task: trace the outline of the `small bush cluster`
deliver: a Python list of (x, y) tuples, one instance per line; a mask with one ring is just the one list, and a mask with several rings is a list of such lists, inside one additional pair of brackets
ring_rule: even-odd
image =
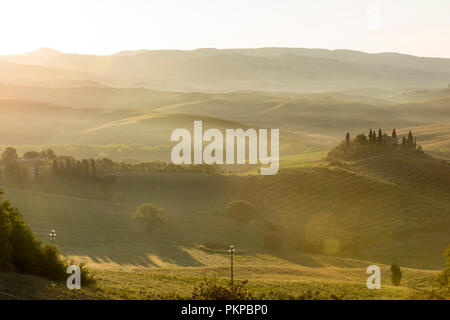
[(155, 205), (148, 203), (141, 205), (132, 215), (133, 220), (140, 223), (144, 225), (147, 232), (151, 232), (158, 228), (164, 223), (165, 211), (161, 208)]
[(235, 281), (232, 286), (230, 282), (228, 285), (220, 285), (216, 279), (204, 279), (202, 283), (194, 288), (192, 298), (196, 300), (250, 300), (255, 299), (254, 292), (247, 288), (248, 280), (242, 281)]

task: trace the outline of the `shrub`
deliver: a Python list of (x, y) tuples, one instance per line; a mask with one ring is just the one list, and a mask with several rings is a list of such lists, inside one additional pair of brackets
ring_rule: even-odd
[(391, 275), (391, 281), (394, 286), (399, 286), (401, 281), (402, 275), (402, 273), (399, 266), (397, 264), (393, 264), (392, 266), (391, 264), (391, 270), (392, 274)]
[(157, 206), (149, 203), (140, 206), (132, 215), (133, 220), (144, 224), (147, 232), (151, 232), (157, 228), (164, 223), (165, 211)]
[(217, 279), (209, 280), (211, 279), (204, 279), (202, 283), (194, 288), (192, 298), (198, 300), (252, 300), (255, 296), (253, 292), (247, 288), (248, 280), (242, 281), (235, 281), (232, 287), (230, 282), (228, 286), (222, 285), (218, 283)]
[(228, 216), (232, 218), (235, 221), (239, 223), (248, 223), (256, 217), (256, 212), (253, 205), (249, 202), (242, 200), (238, 200), (236, 201), (232, 201), (228, 203), (226, 208)]
[(81, 285), (85, 287), (94, 287), (96, 283), (96, 281), (94, 277), (90, 271), (86, 267), (84, 263), (81, 263), (79, 267), (80, 267), (81, 277)]
[(67, 266), (66, 261), (62, 260), (60, 256), (59, 252), (56, 246), (47, 244), (40, 247), (39, 260), (41, 261), (40, 266), (39, 275), (46, 277), (50, 277), (47, 275), (51, 275), (52, 280), (64, 280), (67, 276), (66, 272)]

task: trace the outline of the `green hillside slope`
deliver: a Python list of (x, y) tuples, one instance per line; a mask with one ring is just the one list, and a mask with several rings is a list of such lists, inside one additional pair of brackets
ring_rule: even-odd
[[(2, 186), (7, 194), (22, 211), (32, 228), (45, 238), (48, 229), (57, 228), (61, 235), (59, 242), (65, 254), (81, 255), (126, 263), (148, 262), (147, 255), (153, 253), (174, 264), (197, 265), (179, 246), (192, 246), (198, 243), (237, 243), (248, 250), (264, 251), (264, 235), (274, 231), (282, 235), (283, 250), (334, 254), (376, 258), (389, 264), (394, 258), (417, 267), (436, 267), (442, 263), (441, 254), (450, 240), (448, 232), (450, 225), (450, 203), (449, 198), (450, 172), (448, 164), (428, 157), (393, 153), (367, 160), (346, 163), (336, 166), (321, 164), (291, 168), (283, 167), (278, 175), (265, 177), (257, 175), (211, 175), (175, 173), (120, 174), (110, 203), (14, 189)], [(155, 203), (169, 211), (167, 225), (153, 235), (147, 235), (130, 220), (130, 213), (141, 204), (147, 202)], [(238, 199), (248, 200), (255, 204), (258, 211), (270, 225), (256, 221), (248, 225), (235, 225), (221, 214), (227, 202)]]

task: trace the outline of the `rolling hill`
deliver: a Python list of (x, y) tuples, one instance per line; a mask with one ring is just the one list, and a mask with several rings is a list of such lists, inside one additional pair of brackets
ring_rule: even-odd
[[(124, 52), (115, 55), (101, 56), (70, 54), (53, 54), (44, 59), (36, 59), (36, 54), (29, 54), (28, 63), (49, 67), (89, 73), (115, 80), (121, 86), (135, 86), (162, 90), (203, 91), (261, 90), (282, 91), (335, 90), (357, 88), (373, 88), (393, 90), (412, 88), (420, 89), (446, 86), (450, 81), (450, 59), (424, 58), (392, 53), (371, 54), (347, 50), (334, 50), (291, 48), (262, 48), (260, 49), (199, 49), (191, 51), (167, 50)], [(3, 60), (27, 62), (27, 55), (1, 57)]]
[[(193, 120), (203, 120), (205, 126), (222, 129), (257, 127), (281, 129), (281, 155), (296, 154), (301, 152), (326, 151), (342, 139), (342, 132), (349, 131), (353, 137), (369, 128), (388, 128), (398, 128), (400, 135), (407, 134), (410, 128), (417, 131), (418, 142), (424, 149), (446, 156), (449, 146), (446, 123), (450, 122), (449, 97), (422, 102), (410, 102), (396, 103), (340, 93), (314, 94), (274, 93), (257, 91), (221, 93), (189, 93), (156, 91), (147, 89), (82, 87), (78, 88), (53, 88), (0, 85), (0, 144), (9, 145), (35, 145), (78, 145), (82, 144), (97, 145), (140, 145), (152, 148), (159, 148), (158, 152), (150, 154), (143, 159), (168, 159), (170, 146), (170, 133), (177, 128), (192, 128)], [(89, 156), (98, 156), (100, 151)]]
[(97, 83), (112, 83), (111, 79), (104, 77), (95, 75), (88, 73), (37, 65), (21, 64), (4, 61), (0, 59), (0, 82), (9, 84), (38, 86), (59, 87), (74, 87), (90, 85), (94, 85)]
[[(169, 261), (173, 264), (196, 265), (180, 248), (201, 243), (239, 243), (241, 249), (264, 253), (263, 238), (271, 229), (256, 221), (249, 225), (235, 225), (220, 214), (228, 201), (239, 199), (251, 201), (263, 217), (274, 226), (283, 239), (285, 252), (298, 251), (372, 259), (389, 264), (394, 257), (405, 266), (435, 268), (442, 263), (441, 254), (450, 240), (448, 232), (450, 204), (448, 200), (450, 176), (449, 165), (427, 156), (394, 153), (371, 159), (336, 166), (319, 162), (313, 157), (299, 167), (293, 161), (283, 164), (279, 174), (267, 177), (256, 175), (211, 175), (175, 173), (119, 174), (109, 202), (71, 197), (70, 185), (65, 186), (67, 196), (39, 192), (39, 188), (28, 191), (1, 186), (5, 193), (21, 210), (33, 230), (46, 237), (46, 229), (57, 228), (61, 234), (58, 244), (66, 255), (80, 255), (112, 262), (139, 264), (141, 260), (151, 264), (145, 256), (152, 252), (163, 261)], [(131, 220), (129, 215), (136, 207), (145, 202), (155, 203), (168, 210), (167, 226), (152, 235), (144, 234)], [(123, 241), (125, 247), (111, 245)], [(134, 248), (123, 251), (126, 246)]]
[[(422, 126), (416, 127), (411, 128), (414, 132), (418, 140), (424, 149), (428, 150), (434, 154), (450, 159), (450, 123), (444, 123), (442, 124), (438, 124), (426, 126)], [(400, 134), (405, 134), (406, 136), (408, 129), (400, 130), (399, 131)]]
[(46, 63), (50, 59), (58, 55), (63, 54), (62, 52), (52, 49), (44, 47), (25, 54), (18, 54), (14, 55), (0, 56), (0, 59), (3, 60), (20, 64), (24, 64), (41, 65)]
[(110, 295), (106, 295), (91, 289), (84, 290), (81, 292), (73, 291), (69, 291), (63, 284), (38, 277), (13, 273), (4, 273), (0, 272), (0, 300), (64, 300), (81, 300), (104, 299), (110, 299), (115, 297)]
[[(241, 128), (246, 129), (250, 126), (239, 122), (202, 115), (135, 110), (131, 109), (82, 108), (68, 107), (30, 100), (21, 100), (13, 98), (2, 98), (0, 102), (0, 144), (9, 145), (27, 145), (33, 148), (38, 148), (42, 145), (116, 145), (116, 150), (121, 145), (143, 146), (153, 150), (142, 160), (158, 159), (168, 161), (170, 156), (170, 150), (177, 143), (169, 141), (172, 131), (178, 128), (185, 128), (192, 132), (195, 119), (203, 121), (205, 130), (209, 128), (216, 128), (222, 130), (230, 128)], [(320, 144), (321, 139), (302, 140), (299, 136), (282, 129), (280, 137), (280, 144), (287, 147), (282, 148), (283, 154), (297, 152), (301, 150), (324, 148)]]
[[(303, 166), (291, 158), (285, 162), (278, 175), (266, 177), (251, 174), (229, 175), (188, 174), (184, 173), (118, 174), (111, 200), (106, 201), (75, 197), (71, 191), (83, 186), (66, 183), (64, 193), (53, 194), (44, 192), (38, 188), (18, 188), (2, 185), (5, 195), (18, 207), (37, 236), (47, 242), (48, 230), (56, 229), (58, 234), (56, 243), (68, 258), (78, 262), (86, 262), (98, 279), (98, 292), (86, 292), (91, 298), (108, 297), (131, 299), (154, 299), (167, 298), (174, 292), (187, 296), (203, 277), (218, 277), (221, 282), (228, 276), (226, 247), (231, 243), (240, 249), (235, 261), (237, 279), (249, 279), (252, 289), (267, 298), (308, 298), (308, 292), (315, 291), (316, 298), (373, 299), (427, 299), (431, 297), (431, 284), (436, 271), (443, 268), (442, 253), (450, 241), (449, 165), (425, 155), (394, 153), (371, 159), (333, 164), (317, 160), (319, 155), (303, 160)], [(166, 223), (150, 235), (131, 220), (130, 215), (143, 202), (154, 203), (166, 209)], [(254, 203), (264, 220), (256, 220), (248, 224), (236, 224), (222, 214), (227, 201), (245, 199)], [(383, 289), (379, 292), (365, 290), (366, 267), (371, 264), (381, 265), (383, 272)], [(401, 287), (391, 287), (389, 280), (389, 265), (394, 262), (399, 263), (405, 274)], [(278, 249), (266, 249), (265, 236), (274, 230), (281, 236), (282, 246)], [(15, 280), (6, 293), (18, 294), (14, 286), (21, 281)]]

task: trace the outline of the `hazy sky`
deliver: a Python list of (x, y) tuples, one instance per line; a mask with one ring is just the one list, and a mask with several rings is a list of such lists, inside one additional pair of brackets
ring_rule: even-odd
[(39, 0), (0, 0), (0, 54), (22, 53), (42, 47), (49, 47), (70, 53), (110, 54), (123, 50), (150, 49), (191, 49), (208, 47), (225, 48), (248, 48), (274, 46), (336, 49), (341, 48), (373, 52), (393, 51), (424, 56), (450, 57), (450, 0), (444, 0), (228, 0)]

